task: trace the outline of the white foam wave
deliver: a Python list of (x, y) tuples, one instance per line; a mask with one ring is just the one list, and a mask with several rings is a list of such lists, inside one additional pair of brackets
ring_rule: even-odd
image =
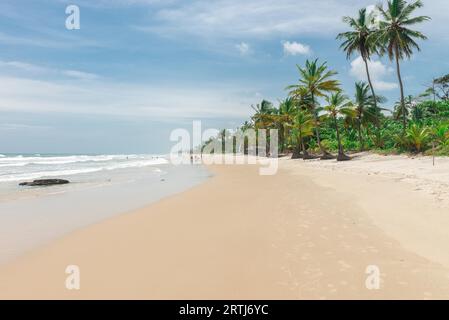
[(169, 162), (166, 159), (153, 156), (129, 155), (104, 155), (102, 156), (78, 156), (56, 157), (26, 157), (20, 158), (14, 157), (15, 161), (11, 162), (1, 161), (6, 159), (0, 159), (0, 182), (7, 182), (20, 181), (51, 177), (60, 177), (104, 171), (108, 171), (120, 169), (137, 168), (166, 164)]

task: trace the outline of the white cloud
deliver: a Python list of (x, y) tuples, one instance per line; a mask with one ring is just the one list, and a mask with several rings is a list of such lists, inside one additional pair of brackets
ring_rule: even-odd
[(389, 82), (378, 80), (374, 80), (373, 83), (374, 88), (380, 91), (388, 91), (393, 90), (398, 88), (398, 84), (393, 82)]
[(15, 69), (33, 73), (42, 73), (47, 71), (49, 70), (43, 67), (31, 64), (19, 61), (4, 61), (0, 60), (0, 68), (5, 69)]
[(241, 55), (247, 55), (251, 52), (251, 48), (250, 45), (244, 42), (240, 42), (242, 43), (236, 45), (237, 50), (239, 51)]
[(75, 70), (63, 70), (60, 72), (64, 75), (78, 79), (83, 80), (92, 80), (97, 79), (100, 77), (98, 75), (91, 73), (84, 72)]
[(243, 89), (237, 85), (213, 84), (205, 85), (201, 87), (176, 85), (165, 86), (160, 84), (148, 83), (138, 85), (126, 83), (112, 83), (105, 80), (99, 81), (94, 80), (87, 82), (46, 81), (16, 77), (0, 77), (0, 111), (15, 111), (39, 113), (53, 112), (87, 114), (99, 114), (123, 116), (148, 117), (155, 119), (174, 119), (195, 117), (199, 118), (214, 117), (232, 117), (241, 118), (249, 116), (251, 111), (249, 106), (259, 100), (256, 89)]
[[(398, 88), (397, 82), (389, 82), (384, 79), (394, 73), (394, 70), (390, 67), (388, 67), (378, 60), (370, 60), (368, 64), (370, 74), (374, 87), (378, 90), (385, 91), (392, 90)], [(360, 56), (352, 61), (351, 64), (350, 74), (355, 78), (362, 81), (367, 81), (366, 68), (363, 60)]]
[(182, 33), (186, 33), (201, 37), (236, 37), (240, 36), (264, 37), (276, 35), (285, 35), (312, 34), (325, 35), (334, 34), (344, 27), (341, 17), (355, 12), (353, 8), (373, 3), (372, 1), (348, 0), (344, 1), (332, 0), (248, 0), (243, 2), (239, 0), (215, 0), (205, 1), (196, 0), (192, 1), (178, 1), (177, 5), (173, 5), (157, 8), (152, 19), (152, 23), (141, 29), (167, 36)]
[(90, 73), (77, 70), (71, 70), (51, 68), (28, 63), (19, 61), (6, 61), (0, 60), (0, 69), (3, 74), (24, 75), (28, 77), (37, 75), (42, 76), (54, 76), (65, 77), (80, 80), (94, 80), (100, 78), (97, 74)]
[(310, 55), (312, 51), (311, 50), (310, 46), (296, 42), (295, 42), (286, 41), (282, 43), (283, 45), (284, 54), (287, 55), (294, 55), (292, 56), (301, 55)]
[[(333, 37), (338, 33), (348, 28), (342, 21), (342, 16), (356, 16), (359, 8), (367, 7), (369, 11), (374, 10), (376, 1), (370, 0), (250, 0), (243, 1), (239, 0), (193, 0), (189, 1), (177, 0), (171, 0), (168, 4), (161, 1), (147, 1), (118, 0), (115, 2), (130, 4), (136, 3), (140, 4), (147, 3), (153, 14), (147, 25), (140, 25), (140, 29), (166, 36), (175, 36), (179, 34), (187, 34), (203, 38), (214, 39), (250, 37), (264, 38), (277, 36), (283, 38), (301, 35), (311, 35)], [(449, 18), (449, 4), (447, 0), (426, 0), (422, 9), (418, 10), (417, 14), (430, 15), (433, 20), (418, 27), (423, 29), (430, 38), (446, 42), (449, 38), (445, 28), (437, 26), (444, 26)]]
[(46, 130), (50, 128), (51, 127), (45, 126), (40, 126), (23, 124), (13, 123), (0, 123), (0, 131), (18, 131), (29, 130), (27, 131), (34, 130)]

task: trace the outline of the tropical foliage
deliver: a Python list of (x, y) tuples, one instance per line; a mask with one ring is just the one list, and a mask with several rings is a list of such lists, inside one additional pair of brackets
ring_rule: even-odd
[[(434, 78), (429, 86), (420, 94), (416, 96), (406, 94), (407, 90), (403, 82), (401, 72), (401, 61), (409, 58), (417, 51), (421, 51), (418, 41), (428, 39), (421, 31), (414, 30), (415, 26), (430, 20), (428, 16), (421, 16), (415, 13), (423, 6), (422, 1), (388, 0), (383, 4), (379, 4), (374, 12), (368, 14), (366, 9), (360, 10), (355, 18), (349, 17), (342, 18), (350, 29), (338, 35), (337, 39), (341, 41), (341, 48), (349, 59), (355, 55), (360, 56), (364, 63), (367, 82), (357, 82), (354, 87), (354, 96), (350, 98), (343, 92), (336, 72), (329, 67), (326, 62), (315, 59), (306, 61), (304, 65), (296, 65), (299, 76), (298, 82), (286, 87), (287, 98), (280, 101), (277, 107), (265, 100), (253, 107), (255, 115), (240, 128), (242, 132), (250, 128), (257, 129), (277, 129), (279, 133), (279, 153), (293, 153), (293, 158), (304, 158), (319, 157), (323, 159), (336, 158), (341, 161), (350, 159), (347, 153), (368, 150), (372, 150), (383, 153), (397, 153), (404, 152), (449, 155), (449, 74)], [(389, 105), (387, 100), (376, 92), (370, 73), (370, 61), (374, 55), (388, 58), (395, 66), (399, 86), (397, 102)], [(219, 138), (222, 142), (227, 137), (223, 133)]]

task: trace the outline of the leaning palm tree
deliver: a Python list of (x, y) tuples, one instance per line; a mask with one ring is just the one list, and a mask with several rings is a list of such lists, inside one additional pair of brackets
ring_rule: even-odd
[(315, 133), (317, 141), (323, 155), (322, 159), (327, 159), (329, 155), (322, 147), (320, 138), (318, 118), (317, 98), (326, 96), (326, 93), (335, 92), (340, 90), (340, 84), (338, 80), (332, 79), (337, 73), (337, 72), (328, 69), (326, 62), (319, 64), (317, 59), (313, 61), (307, 60), (304, 68), (297, 65), (298, 70), (300, 74), (299, 84), (289, 86), (285, 89), (289, 90), (289, 96), (293, 97), (298, 96), (299, 92), (304, 90), (305, 87), (310, 97), (311, 103), (310, 101), (311, 112), (315, 119), (316, 124)]
[[(377, 108), (377, 100), (369, 69), (368, 61), (369, 61), (373, 53), (377, 53), (379, 48), (376, 42), (370, 37), (374, 31), (371, 27), (374, 23), (374, 15), (368, 14), (366, 8), (359, 10), (357, 19), (347, 16), (343, 18), (343, 21), (349, 25), (352, 29), (351, 31), (340, 33), (336, 38), (344, 41), (339, 48), (343, 49), (346, 53), (348, 61), (352, 57), (354, 53), (359, 53), (364, 62), (368, 81), (374, 101), (374, 107)], [(376, 124), (378, 127), (380, 124), (379, 119), (377, 119)]]
[(333, 122), (335, 127), (338, 145), (338, 152), (337, 161), (346, 161), (352, 159), (346, 155), (345, 155), (342, 143), (341, 142), (340, 132), (338, 124), (338, 117), (341, 115), (348, 116), (352, 117), (354, 110), (351, 106), (351, 104), (347, 97), (340, 91), (325, 97), (327, 104), (324, 108), (327, 114), (327, 116), (331, 118)]
[[(391, 61), (395, 60), (398, 79), (400, 87), (401, 101), (402, 109), (405, 109), (405, 99), (403, 82), (401, 77), (400, 60), (411, 57), (414, 49), (420, 51), (420, 48), (415, 39), (427, 40), (427, 38), (423, 33), (407, 28), (410, 26), (430, 20), (429, 16), (422, 16), (410, 17), (416, 9), (420, 8), (424, 5), (421, 0), (416, 0), (409, 4), (404, 0), (387, 0), (387, 9), (383, 9), (383, 5), (378, 5), (378, 9), (383, 19), (379, 24), (379, 29), (372, 36), (374, 41), (381, 45), (381, 53), (384, 54), (386, 53)], [(403, 122), (403, 134), (405, 135), (407, 124), (407, 119), (404, 111), (402, 118)]]

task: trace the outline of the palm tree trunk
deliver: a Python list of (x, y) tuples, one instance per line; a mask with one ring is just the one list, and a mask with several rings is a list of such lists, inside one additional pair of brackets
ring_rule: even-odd
[(307, 151), (304, 143), (304, 139), (301, 133), (300, 136), (300, 145), (302, 150), (303, 160), (307, 160), (309, 155)]
[(359, 147), (361, 152), (364, 151), (364, 146), (362, 134), (361, 121), (360, 117), (358, 120), (358, 130), (359, 142), (360, 146)]
[(321, 142), (319, 129), (318, 120), (318, 116), (316, 111), (314, 94), (312, 93), (311, 92), (311, 96), (313, 107), (313, 114), (316, 124), (315, 128), (315, 132), (317, 140), (318, 146), (319, 144), (320, 151), (324, 154), (326, 153), (322, 147)]
[(399, 60), (399, 51), (397, 45), (395, 47), (395, 54), (396, 62), (397, 74), (399, 82), (400, 87), (401, 99), (402, 116), (403, 120), (403, 133), (405, 136), (406, 125), (407, 127), (406, 112), (405, 101), (403, 84), (401, 74)]
[(299, 136), (297, 138), (297, 142), (293, 150), (292, 159), (298, 159), (300, 158), (301, 150), (301, 140)]
[(338, 144), (338, 153), (339, 155), (343, 155), (344, 153), (343, 147), (342, 147), (340, 135), (339, 131), (338, 124), (336, 117), (334, 117), (334, 121), (336, 132)]
[(225, 144), (226, 143), (225, 140), (225, 136), (226, 135), (222, 134), (222, 154), (225, 154), (226, 153), (226, 149)]
[(367, 58), (365, 57), (363, 57), (363, 58), (365, 65), (366, 72), (369, 85), (371, 89), (372, 94), (374, 101), (374, 105), (376, 112), (376, 126), (379, 130), (380, 126), (380, 121), (377, 113), (378, 111), (377, 103), (377, 99), (371, 78), (369, 70)]
[(279, 138), (280, 148), (280, 152), (283, 153), (285, 152), (285, 141), (284, 137), (285, 137), (284, 133), (285, 129), (283, 124), (281, 122), (280, 127)]

